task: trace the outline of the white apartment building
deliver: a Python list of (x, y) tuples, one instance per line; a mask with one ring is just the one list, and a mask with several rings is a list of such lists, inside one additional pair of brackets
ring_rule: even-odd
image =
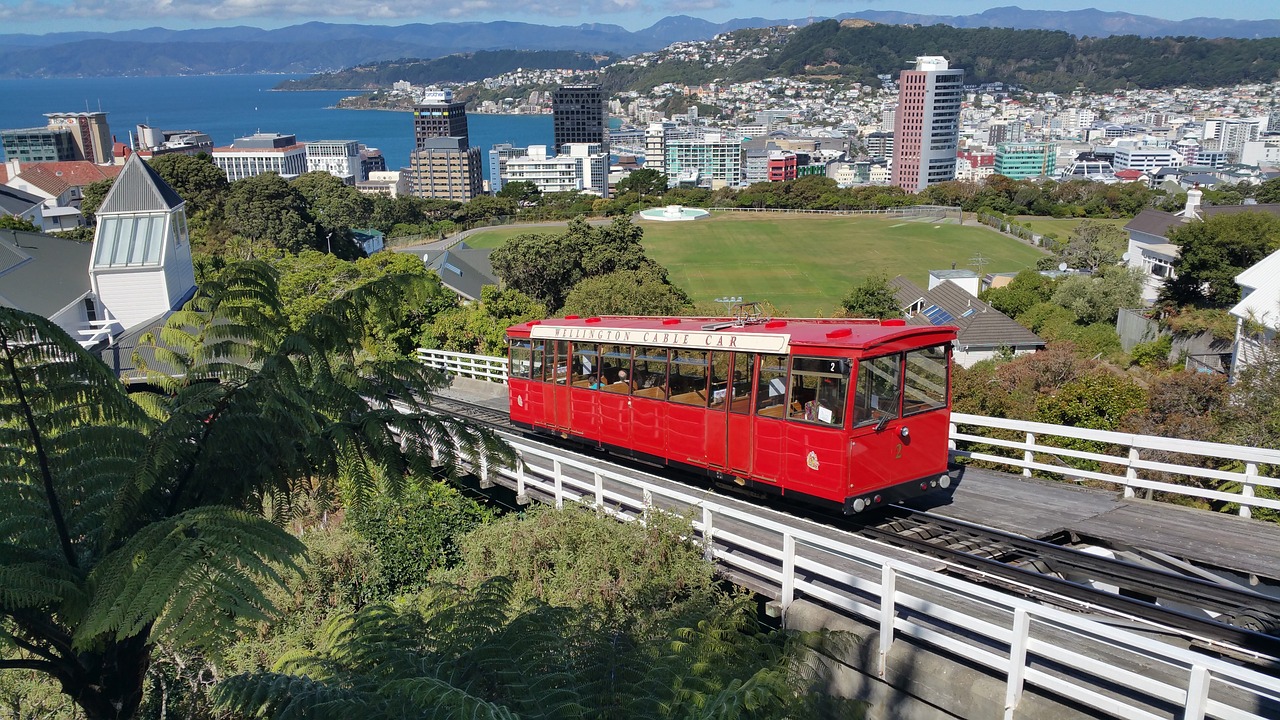
[(1261, 139), (1247, 142), (1243, 145), (1240, 155), (1240, 162), (1246, 165), (1280, 167), (1280, 136), (1269, 136)]
[(718, 133), (706, 133), (702, 139), (668, 139), (666, 143), (666, 173), (671, 177), (684, 174), (689, 171), (696, 171), (700, 177), (709, 180), (712, 187), (733, 186), (742, 186), (744, 175), (744, 151), (740, 140), (727, 138)]
[(231, 146), (214, 148), (212, 155), (215, 164), (227, 174), (228, 181), (232, 182), (272, 171), (289, 180), (307, 171), (306, 146), (296, 141), (296, 136), (273, 133), (257, 133), (250, 136), (236, 139)]
[(307, 172), (325, 172), (338, 178), (348, 185), (353, 185), (367, 179), (364, 174), (360, 147), (357, 141), (332, 140), (309, 142), (305, 144)]
[(543, 192), (588, 192), (608, 199), (608, 158), (597, 143), (567, 143), (563, 148), (568, 153), (558, 155), (550, 154), (546, 145), (530, 145), (526, 156), (507, 159), (501, 181), (503, 186), (513, 182), (531, 182)]
[(1178, 168), (1185, 165), (1185, 157), (1175, 149), (1168, 147), (1161, 147), (1153, 145), (1126, 145), (1117, 145), (1113, 162), (1113, 167), (1115, 171), (1131, 169), (1143, 172), (1149, 172), (1162, 168)]
[(368, 179), (356, 183), (355, 187), (360, 192), (372, 195), (384, 195), (393, 198), (408, 194), (409, 189), (406, 174), (399, 171), (387, 171), (373, 171), (368, 174)]

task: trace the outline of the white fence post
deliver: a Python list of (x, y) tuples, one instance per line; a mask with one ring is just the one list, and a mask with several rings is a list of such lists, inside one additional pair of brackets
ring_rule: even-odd
[(517, 494), (516, 498), (518, 504), (528, 504), (529, 500), (526, 490), (525, 465), (522, 455), (518, 455), (516, 463), (516, 476)]
[(1023, 693), (1026, 665), (1026, 658), (1029, 641), (1030, 615), (1024, 608), (1016, 608), (1014, 613), (1010, 644), (1009, 670), (1007, 680), (1004, 716), (1007, 720), (1012, 720)]
[(881, 612), (879, 632), (879, 659), (878, 678), (885, 679), (887, 672), (887, 658), (892, 646), (894, 638), (896, 611), (896, 570), (890, 565), (886, 563), (882, 568), (881, 590), (880, 592)]
[(713, 515), (709, 507), (705, 505), (702, 508), (702, 539), (704, 546), (704, 558), (709, 562), (714, 561), (714, 538)]
[[(1032, 477), (1032, 472), (1029, 465), (1034, 462), (1034, 452), (1029, 448), (1024, 451), (1024, 462), (1029, 466), (1022, 469), (1022, 475), (1025, 477)], [(1028, 432), (1026, 435), (1026, 443), (1031, 446), (1036, 445), (1036, 438), (1035, 434)]]
[(595, 505), (597, 509), (601, 509), (604, 507), (603, 484), (603, 477), (599, 472), (595, 472), (593, 475), (595, 486)]
[(1245, 500), (1251, 500), (1255, 495), (1253, 480), (1257, 477), (1258, 471), (1256, 463), (1246, 463), (1243, 481), (1241, 489), (1241, 495), (1242, 501), (1240, 504), (1239, 516), (1247, 518), (1251, 518), (1251, 514), (1252, 506)]
[(557, 510), (563, 509), (563, 481), (561, 461), (557, 459), (553, 461), (554, 485), (554, 496), (555, 506)]
[(1183, 720), (1203, 720), (1205, 716), (1208, 700), (1211, 678), (1209, 671), (1206, 667), (1199, 665), (1192, 665), (1187, 692), (1187, 699), (1184, 711), (1182, 715)]
[(1128, 454), (1129, 463), (1126, 469), (1126, 481), (1123, 492), (1124, 498), (1131, 498), (1135, 497), (1136, 493), (1134, 489), (1133, 481), (1137, 480), (1137, 470), (1134, 464), (1139, 461), (1139, 452), (1136, 447), (1130, 446)]
[(786, 613), (794, 600), (795, 566), (795, 539), (793, 535), (785, 532), (782, 537), (783, 542), (782, 551), (782, 568), (780, 601), (782, 616), (785, 621)]

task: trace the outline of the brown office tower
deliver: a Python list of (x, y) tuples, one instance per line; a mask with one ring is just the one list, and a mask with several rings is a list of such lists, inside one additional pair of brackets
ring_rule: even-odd
[(469, 147), (464, 137), (439, 137), (424, 139), (417, 149), (411, 153), (408, 171), (408, 184), (410, 194), (417, 197), (446, 199), (465, 202), (481, 194), (483, 189), (481, 158), (479, 148)]
[(413, 107), (415, 142), (415, 148), (423, 148), (424, 141), (430, 138), (461, 137), (465, 143), (469, 140), (465, 104), (461, 102), (454, 102), (452, 90), (428, 90), (424, 94), (422, 103)]
[(554, 129), (554, 153), (561, 153), (564, 145), (570, 143), (600, 143), (603, 152), (608, 155), (604, 93), (599, 84), (583, 85), (562, 86), (554, 92), (552, 102)]
[(899, 80), (899, 104), (896, 111), (892, 171), (892, 183), (912, 193), (918, 192), (930, 185), (955, 179), (961, 105), (963, 98), (963, 69), (950, 69), (945, 58), (933, 56), (917, 57), (915, 70), (903, 70)]

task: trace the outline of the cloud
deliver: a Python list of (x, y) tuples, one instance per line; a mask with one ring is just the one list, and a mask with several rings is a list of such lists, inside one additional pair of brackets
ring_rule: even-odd
[[(5, 2), (0, 5), (0, 20), (21, 21), (38, 21), (53, 16), (69, 18), (145, 22), (178, 18), (187, 21), (227, 21), (256, 18), (305, 20), (318, 18), (366, 20), (387, 20), (417, 18), (454, 19), (513, 11), (511, 3), (498, 0), (344, 0), (338, 2), (316, 2), (312, 0), (71, 0), (67, 3), (48, 0), (24, 0), (17, 3)], [(533, 0), (518, 5), (520, 14), (568, 17), (633, 12), (646, 9), (643, 0), (580, 0), (576, 2), (557, 2), (553, 0)], [(694, 0), (694, 2), (717, 3), (721, 0)]]

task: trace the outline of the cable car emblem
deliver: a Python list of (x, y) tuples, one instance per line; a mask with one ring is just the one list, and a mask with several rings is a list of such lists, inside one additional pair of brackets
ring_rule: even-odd
[(819, 461), (815, 451), (810, 451), (807, 456), (806, 464), (810, 469), (815, 471), (819, 469)]

